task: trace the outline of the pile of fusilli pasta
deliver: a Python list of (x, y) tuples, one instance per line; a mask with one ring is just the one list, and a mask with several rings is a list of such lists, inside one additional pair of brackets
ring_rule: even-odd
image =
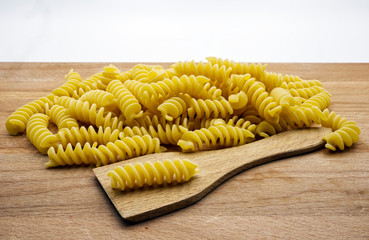
[[(161, 145), (177, 145), (185, 152), (234, 146), (243, 144), (291, 129), (310, 127), (316, 125), (332, 128), (333, 132), (323, 138), (326, 142), (326, 147), (334, 151), (338, 148), (342, 150), (358, 141), (360, 131), (355, 122), (347, 120), (328, 110), (331, 95), (324, 89), (319, 80), (304, 80), (296, 76), (278, 74), (266, 71), (266, 65), (242, 63), (210, 57), (204, 62), (176, 62), (168, 70), (160, 66), (139, 64), (127, 71), (122, 72), (113, 65), (106, 66), (102, 71), (83, 80), (79, 74), (72, 70), (65, 76), (65, 83), (52, 91), (50, 95), (38, 99), (19, 108), (7, 119), (6, 126), (9, 133), (13, 135), (26, 131), (27, 136), (31, 142), (40, 152), (49, 156), (48, 167), (71, 165), (92, 164), (99, 166), (146, 154), (156, 153), (166, 149)], [(58, 127), (58, 132), (54, 135), (48, 127), (50, 121)]]

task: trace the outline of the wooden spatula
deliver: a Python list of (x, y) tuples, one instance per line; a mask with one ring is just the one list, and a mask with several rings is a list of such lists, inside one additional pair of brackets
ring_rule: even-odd
[[(310, 128), (312, 129), (293, 130), (281, 133), (271, 137), (241, 146), (209, 151), (202, 151), (193, 153), (169, 152), (147, 155), (105, 166), (93, 169), (94, 173), (109, 197), (122, 217), (129, 221), (138, 222), (168, 213), (181, 208), (185, 207), (198, 201), (215, 188), (228, 179), (237, 174), (252, 167), (275, 160), (310, 152), (318, 149), (324, 146), (322, 139), (324, 135), (328, 134), (331, 130), (327, 128)], [(117, 166), (132, 163), (170, 159), (175, 159), (175, 158), (191, 160), (199, 165), (200, 172), (186, 183), (174, 185), (169, 184), (165, 186), (149, 187), (124, 192), (112, 189), (110, 179), (107, 175), (108, 171), (113, 169)]]

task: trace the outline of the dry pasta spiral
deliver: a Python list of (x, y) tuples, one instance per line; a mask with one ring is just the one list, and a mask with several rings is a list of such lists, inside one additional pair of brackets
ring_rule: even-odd
[(27, 127), (26, 130), (27, 136), (30, 141), (41, 153), (46, 154), (49, 148), (55, 144), (58, 140), (58, 139), (48, 128), (49, 122), (49, 118), (47, 115), (40, 113), (36, 113), (30, 117), (27, 123)]
[(142, 64), (138, 64), (131, 70), (132, 79), (145, 83), (148, 83), (160, 81), (164, 80), (166, 78), (170, 78), (172, 75), (162, 67), (157, 65), (153, 66)]
[(287, 89), (292, 89), (307, 88), (317, 86), (321, 87), (322, 86), (320, 81), (318, 80), (303, 80), (299, 81), (283, 82), (281, 85), (281, 87)]
[(280, 119), (279, 123), (271, 123), (265, 120), (261, 122), (257, 125), (255, 130), (254, 132), (255, 134), (265, 138), (278, 133), (289, 130), (288, 129), (288, 126), (286, 122), (282, 119)]
[(310, 127), (313, 123), (320, 124), (322, 120), (326, 120), (326, 116), (323, 113), (318, 107), (314, 106), (310, 108), (301, 106), (303, 107), (298, 107), (287, 109), (286, 108), (281, 117), (291, 128), (295, 128)]
[(107, 92), (109, 92), (113, 94), (118, 100), (118, 104), (120, 109), (124, 116), (128, 121), (131, 121), (132, 119), (141, 117), (143, 113), (142, 108), (139, 102), (131, 92), (118, 80), (114, 80), (109, 83), (109, 84), (107, 88)]
[(322, 92), (326, 92), (323, 87), (319, 86), (311, 86), (313, 87), (299, 88), (295, 89), (295, 88), (288, 89), (288, 90), (291, 94), (291, 95), (295, 97), (299, 97), (304, 99), (308, 99), (315, 95), (316, 95)]
[(210, 147), (220, 146), (227, 147), (241, 145), (254, 138), (254, 134), (249, 131), (248, 130), (228, 125), (218, 125), (216, 126), (211, 126), (208, 128), (203, 128), (199, 130), (192, 131), (188, 131), (184, 133), (182, 137), (179, 141), (177, 145), (181, 147), (183, 152), (192, 152), (196, 150), (196, 143), (199, 150), (204, 150), (205, 146)]
[(157, 107), (163, 100), (179, 94), (180, 93), (187, 93), (194, 96), (198, 93), (201, 93), (205, 84), (210, 80), (203, 76), (195, 76), (191, 75), (191, 76), (182, 75), (180, 78), (175, 76), (171, 79), (167, 79), (154, 83), (148, 84), (144, 84), (139, 91), (140, 95), (144, 96), (147, 101), (152, 101), (151, 104), (153, 104)]
[(278, 122), (280, 113), (282, 109), (274, 100), (268, 93), (265, 89), (264, 85), (262, 83), (258, 82), (253, 78), (250, 78), (249, 75), (241, 76), (243, 75), (238, 75), (234, 77), (240, 79), (237, 81), (241, 90), (247, 94), (248, 100), (256, 109), (260, 115), (262, 117), (271, 122)]
[(82, 147), (81, 143), (77, 143), (75, 147), (70, 143), (64, 148), (60, 143), (56, 148), (51, 146), (47, 152), (49, 157), (49, 161), (44, 166), (51, 167), (70, 165), (96, 164), (96, 159), (92, 150), (92, 146), (87, 142)]
[(137, 163), (134, 165), (130, 163), (125, 165), (124, 167), (120, 166), (116, 167), (115, 169), (108, 172), (107, 176), (111, 177), (111, 182), (112, 188), (118, 188), (123, 191), (127, 188), (131, 189), (135, 187), (142, 187), (146, 184), (151, 187), (154, 183), (161, 185), (165, 182), (169, 183), (175, 182), (180, 183), (189, 181), (195, 174), (199, 172), (198, 165), (188, 160), (184, 159), (183, 160), (177, 159), (173, 160), (156, 161), (153, 163), (148, 161), (143, 164), (141, 163)]
[(227, 84), (232, 68), (227, 68), (224, 66), (220, 66), (217, 64), (213, 64), (210, 62), (207, 63), (201, 62), (197, 64), (193, 61), (187, 62), (189, 61), (182, 62), (180, 61), (171, 66), (174, 69), (178, 76), (185, 75), (189, 75), (187, 76), (193, 75), (197, 76), (201, 75), (206, 77), (210, 79), (211, 83), (218, 88), (222, 89), (223, 86)]
[(160, 144), (160, 140), (157, 138), (153, 138), (148, 135), (141, 136), (125, 137), (122, 139), (114, 142), (110, 142), (107, 144), (98, 146), (98, 148), (94, 148), (92, 149), (96, 158), (96, 166), (104, 165), (131, 158), (147, 154), (156, 153), (161, 152)]
[(159, 105), (157, 109), (163, 114), (161, 115), (167, 119), (167, 120), (172, 121), (173, 119), (178, 117), (185, 112), (187, 108), (186, 103), (182, 98), (178, 97), (173, 97), (171, 98), (166, 100), (161, 104)]
[(38, 113), (42, 113), (45, 111), (46, 105), (47, 103), (50, 107), (54, 104), (54, 95), (49, 95), (46, 97), (41, 97), (41, 98), (26, 104), (19, 108), (9, 116), (6, 122), (6, 128), (9, 134), (14, 135), (24, 132), (28, 120), (33, 114)]
[(358, 142), (360, 132), (359, 128), (354, 121), (350, 121), (340, 115), (339, 115), (334, 112), (331, 112), (327, 109), (322, 112), (326, 116), (326, 120), (322, 121), (322, 126), (331, 128), (333, 131), (322, 138), (326, 141), (325, 147), (335, 151), (336, 151), (337, 146), (339, 150), (344, 150), (345, 146), (350, 148), (354, 143)]
[(220, 58), (212, 57), (207, 57), (206, 59), (211, 63), (214, 65), (217, 64), (220, 66), (225, 66), (227, 69), (230, 68), (232, 69), (231, 74), (249, 74), (260, 81), (260, 80), (264, 79), (266, 65), (257, 64), (251, 63), (236, 62), (231, 60), (226, 59), (224, 60)]
[(96, 104), (98, 108), (105, 107), (103, 108), (107, 111), (115, 111), (118, 106), (117, 105), (117, 99), (111, 93), (101, 90), (91, 90), (82, 95), (79, 99), (79, 100), (83, 101), (87, 101), (91, 104)]
[(76, 100), (70, 97), (65, 103), (68, 107), (67, 113), (74, 117), (76, 119), (80, 121), (88, 124), (92, 124), (98, 127), (102, 126), (104, 128), (109, 127), (113, 129), (123, 129), (123, 122), (118, 119), (118, 117), (112, 117), (113, 113), (109, 111), (106, 115), (103, 108), (98, 108), (96, 104), (92, 104), (91, 106), (89, 102), (84, 102), (80, 100)]
[(120, 134), (120, 138), (125, 137), (127, 136), (132, 137), (136, 135), (141, 136), (145, 135), (149, 135), (154, 138), (158, 138), (162, 144), (169, 144), (176, 145), (181, 138), (184, 133), (188, 131), (188, 129), (180, 125), (174, 124), (167, 124), (163, 125), (159, 124), (155, 126), (153, 125), (148, 126), (148, 128), (142, 127), (138, 127), (136, 126), (132, 128), (130, 127), (125, 127), (123, 130), (123, 134)]
[(306, 107), (311, 107), (315, 106), (319, 108), (319, 109), (323, 111), (324, 109), (328, 108), (331, 102), (329, 93), (325, 91), (322, 92), (317, 94), (311, 97), (305, 101), (303, 103), (301, 106)]
[(64, 148), (69, 144), (72, 144), (72, 146), (76, 146), (78, 142), (83, 145), (87, 142), (91, 144), (96, 143), (99, 145), (101, 144), (105, 145), (109, 142), (113, 142), (117, 140), (121, 132), (117, 129), (113, 130), (109, 127), (104, 129), (101, 125), (96, 132), (94, 127), (90, 125), (88, 128), (83, 126), (79, 128), (78, 127), (74, 127), (70, 129), (63, 129), (58, 131), (57, 136), (58, 138)]
[(76, 99), (78, 99), (84, 94), (89, 91), (98, 89), (97, 84), (97, 83), (100, 79), (102, 76), (102, 74), (101, 73), (97, 73), (93, 75), (92, 75), (86, 79), (80, 82), (77, 89), (73, 91), (72, 97)]
[(228, 121), (227, 121), (223, 119), (215, 119), (213, 125), (223, 124), (230, 125), (232, 126), (241, 128), (246, 129), (251, 132), (254, 133), (255, 129), (256, 129), (256, 125), (252, 123), (244, 118), (241, 118), (237, 116), (233, 116), (233, 117), (228, 119)]
[(213, 118), (222, 117), (224, 118), (233, 113), (233, 110), (230, 103), (225, 99), (224, 98), (220, 100), (212, 100), (208, 99), (204, 100), (202, 99), (197, 99), (191, 98), (189, 102), (189, 107), (187, 110), (188, 116), (192, 119), (196, 117), (201, 118), (205, 117), (206, 118)]
[(69, 115), (66, 113), (66, 109), (62, 106), (58, 105), (55, 105), (50, 108), (49, 107), (47, 103), (46, 106), (45, 112), (47, 116), (49, 116), (51, 122), (55, 123), (57, 125), (58, 129), (68, 128), (77, 127), (79, 126), (77, 120), (73, 118)]
[(278, 87), (277, 87), (273, 89), (270, 94), (277, 103), (278, 104), (283, 107), (292, 107), (296, 105), (299, 105), (300, 102), (296, 99), (286, 90), (282, 88)]
[(79, 84), (82, 80), (81, 76), (76, 72), (72, 69), (65, 77), (66, 82), (64, 84), (57, 88), (52, 91), (52, 95), (53, 94), (57, 96), (72, 96), (74, 91), (78, 88)]
[(104, 67), (104, 71), (101, 72), (101, 76), (102, 75), (98, 81), (97, 80), (97, 85), (98, 89), (102, 90), (106, 90), (107, 87), (110, 82), (118, 78), (119, 75), (120, 77), (120, 70), (115, 66), (111, 64), (109, 65)]

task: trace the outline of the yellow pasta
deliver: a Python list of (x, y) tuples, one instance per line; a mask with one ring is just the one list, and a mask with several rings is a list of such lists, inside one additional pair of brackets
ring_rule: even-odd
[[(46, 96), (24, 105), (9, 116), (6, 122), (6, 128), (9, 134), (15, 135), (24, 131), (31, 142), (40, 152), (49, 154), (49, 162), (45, 165), (51, 167), (57, 166), (91, 164), (100, 166), (146, 154), (158, 152), (166, 149), (160, 145), (177, 145), (185, 152), (240, 145), (292, 129), (319, 126), (332, 128), (333, 132), (324, 137), (327, 148), (333, 151), (351, 146), (358, 141), (360, 130), (356, 124), (328, 110), (331, 102), (331, 95), (318, 80), (304, 80), (298, 76), (266, 71), (266, 65), (250, 63), (236, 62), (231, 60), (209, 57), (206, 62), (187, 61), (174, 63), (170, 68), (166, 69), (158, 65), (137, 64), (131, 69), (121, 71), (114, 65), (105, 66), (103, 70), (84, 79), (76, 72), (72, 70), (65, 76), (65, 82)], [(49, 121), (57, 125), (58, 131), (55, 135), (48, 129)]]
[(306, 88), (310, 87), (317, 86), (321, 87), (322, 86), (320, 81), (318, 80), (300, 80), (302, 81), (297, 81), (293, 82), (293, 81), (286, 83), (288, 82), (283, 82), (281, 85), (282, 88), (289, 89), (293, 89)]
[(154, 65), (154, 66), (142, 64), (138, 64), (132, 69), (131, 74), (131, 78), (137, 81), (139, 81), (145, 83), (149, 83), (161, 81), (165, 79), (166, 78), (170, 78), (174, 75), (169, 71), (167, 71), (162, 67), (158, 65)]
[(181, 138), (184, 133), (188, 131), (188, 129), (180, 125), (172, 124), (167, 124), (163, 125), (159, 124), (155, 126), (153, 125), (148, 126), (147, 128), (143, 127), (138, 127), (136, 126), (132, 128), (130, 127), (125, 127), (119, 136), (121, 139), (127, 136), (132, 137), (136, 135), (139, 136), (149, 135), (154, 138), (158, 138), (162, 144), (169, 144), (176, 145)]
[(53, 94), (57, 96), (72, 96), (74, 91), (77, 89), (79, 84), (82, 80), (81, 76), (76, 72), (72, 69), (65, 77), (66, 82), (64, 84), (57, 88), (52, 91), (52, 95)]
[(104, 67), (104, 71), (101, 72), (101, 76), (102, 75), (98, 81), (97, 80), (97, 85), (98, 89), (102, 90), (106, 90), (107, 87), (110, 82), (118, 78), (119, 75), (120, 77), (120, 70), (115, 66), (111, 64), (109, 65)]
[(326, 120), (322, 121), (322, 126), (331, 128), (334, 132), (330, 133), (323, 138), (326, 142), (325, 147), (335, 151), (337, 147), (341, 150), (344, 150), (345, 146), (350, 147), (357, 142), (359, 138), (360, 130), (354, 121), (350, 121), (340, 115), (339, 115), (334, 112), (331, 112), (327, 109), (322, 112), (326, 116)]
[(100, 72), (95, 74), (80, 82), (79, 83), (77, 89), (73, 91), (72, 97), (76, 99), (78, 99), (84, 94), (89, 91), (98, 89), (97, 84), (100, 79), (102, 76), (102, 74)]
[(104, 129), (101, 125), (96, 132), (94, 127), (90, 125), (88, 128), (83, 126), (79, 128), (75, 127), (68, 129), (63, 129), (58, 131), (57, 136), (59, 140), (64, 148), (69, 144), (72, 144), (72, 146), (76, 146), (78, 142), (83, 146), (87, 141), (91, 144), (96, 143), (99, 145), (105, 145), (110, 142), (114, 142), (114, 141), (118, 140), (120, 132), (118, 129), (112, 130), (109, 126)]
[(92, 149), (95, 146), (91, 146), (87, 141), (83, 146), (78, 142), (74, 148), (69, 142), (65, 148), (60, 144), (56, 147), (50, 147), (47, 152), (49, 157), (49, 161), (44, 165), (48, 167), (53, 167), (69, 165), (73, 165), (96, 164), (96, 159), (94, 153)]
[(227, 83), (231, 72), (233, 68), (226, 68), (225, 66), (221, 66), (221, 67), (217, 64), (213, 64), (210, 62), (205, 63), (203, 62), (197, 63), (197, 65), (194, 61), (186, 62), (188, 61), (182, 62), (180, 61), (171, 66), (175, 71), (178, 76), (186, 75), (190, 76), (191, 75), (199, 76), (201, 75), (206, 77), (209, 78), (211, 83), (218, 88), (222, 89)]
[(291, 128), (295, 128), (310, 127), (313, 123), (318, 124), (320, 124), (322, 120), (326, 120), (326, 116), (323, 113), (318, 107), (314, 106), (310, 107), (312, 108), (306, 107), (297, 107), (293, 108), (285, 109), (281, 116), (281, 119), (285, 121)]
[(254, 132), (255, 134), (265, 138), (278, 133), (289, 130), (288, 129), (288, 126), (286, 122), (282, 119), (280, 119), (279, 123), (271, 123), (265, 120), (264, 120), (257, 125)]
[(221, 119), (216, 119), (216, 122), (212, 124), (214, 125), (221, 124), (231, 125), (232, 126), (241, 128), (246, 129), (251, 132), (254, 133), (255, 129), (256, 129), (256, 125), (252, 123), (244, 118), (241, 118), (237, 116), (233, 116), (232, 118), (228, 119), (228, 121)]
[(278, 87), (277, 87), (273, 89), (270, 94), (273, 98), (280, 106), (285, 107), (292, 107), (296, 105), (298, 105), (298, 101), (286, 90), (282, 88)]
[(211, 63), (214, 65), (217, 64), (220, 66), (224, 66), (228, 69), (230, 68), (232, 69), (231, 74), (240, 74), (244, 75), (245, 74), (249, 74), (254, 78), (258, 79), (259, 81), (264, 78), (266, 65), (257, 64), (251, 63), (247, 63), (237, 62), (230, 60), (226, 59), (224, 60), (220, 58), (212, 57), (207, 57), (206, 59)]
[(182, 149), (183, 152), (192, 152), (196, 151), (196, 144), (199, 150), (203, 150), (207, 147), (215, 147), (219, 146), (226, 147), (241, 145), (254, 138), (254, 134), (249, 131), (248, 130), (228, 125), (219, 125), (215, 126), (211, 126), (208, 128), (203, 128), (199, 130), (191, 131), (187, 131), (178, 142), (178, 144)]
[(205, 84), (209, 82), (209, 79), (203, 76), (198, 76), (196, 77), (192, 75), (190, 76), (183, 75), (180, 77), (173, 76), (173, 78), (149, 84), (144, 84), (139, 91), (140, 95), (144, 96), (147, 101), (153, 101), (150, 103), (157, 107), (163, 100), (177, 95), (181, 93), (187, 93), (193, 96), (196, 96), (196, 94), (201, 93)]
[(83, 95), (78, 99), (82, 101), (87, 101), (91, 104), (96, 104), (98, 108), (104, 107), (103, 108), (107, 111), (115, 111), (118, 107), (117, 103), (118, 103), (117, 99), (111, 93), (101, 90), (92, 90), (83, 94)]
[(148, 135), (143, 135), (145, 136), (140, 136), (126, 137), (121, 140), (118, 140), (114, 142), (110, 142), (107, 144), (98, 146), (98, 148), (92, 148), (94, 154), (96, 158), (96, 166), (105, 165), (112, 163), (147, 154), (156, 153), (160, 152), (165, 150), (160, 148), (160, 140), (157, 138), (152, 138)]
[(187, 109), (186, 103), (182, 98), (178, 97), (173, 97), (171, 98), (166, 100), (161, 104), (159, 105), (157, 109), (163, 114), (161, 115), (167, 119), (167, 120), (172, 121), (173, 119), (178, 117), (186, 111)]
[(109, 127), (113, 129), (123, 129), (123, 122), (118, 119), (118, 117), (113, 117), (113, 113), (109, 111), (106, 115), (103, 108), (98, 108), (96, 104), (91, 104), (88, 102), (84, 102), (80, 100), (76, 100), (72, 98), (69, 98), (66, 104), (68, 107), (67, 113), (74, 117), (76, 119), (87, 124), (91, 124), (98, 127), (102, 126), (104, 128)]
[(27, 122), (28, 120), (33, 114), (38, 113), (42, 113), (46, 110), (45, 109), (47, 103), (51, 107), (54, 103), (54, 95), (49, 95), (46, 97), (41, 97), (41, 98), (34, 101), (26, 104), (19, 108), (9, 116), (6, 122), (6, 128), (9, 134), (14, 135), (21, 133), (25, 131)]
[(248, 98), (246, 93), (242, 91), (239, 92), (235, 94), (233, 94), (228, 97), (228, 101), (233, 110), (237, 110), (242, 109), (246, 107), (248, 102)]
[(50, 108), (49, 107), (47, 103), (46, 106), (45, 112), (47, 116), (49, 116), (51, 122), (55, 123), (59, 129), (67, 128), (78, 127), (79, 125), (76, 119), (72, 118), (71, 116), (66, 113), (66, 109), (62, 106), (58, 105), (55, 105)]
[(123, 191), (128, 188), (128, 189), (132, 189), (135, 187), (142, 187), (145, 185), (151, 186), (155, 184), (160, 185), (164, 184), (164, 182), (169, 183), (175, 182), (180, 183), (189, 181), (195, 174), (199, 172), (198, 165), (189, 160), (174, 159), (174, 160), (155, 161), (154, 163), (148, 161), (143, 164), (141, 163), (137, 163), (134, 165), (129, 163), (124, 166), (117, 166), (114, 170), (110, 170), (107, 174), (111, 179), (111, 184), (112, 188), (118, 188)]
[(27, 123), (27, 128), (26, 130), (27, 136), (30, 141), (41, 153), (46, 154), (48, 149), (55, 144), (58, 140), (58, 139), (48, 128), (49, 122), (49, 118), (46, 114), (36, 113), (30, 117)]
[(114, 80), (109, 83), (109, 84), (107, 88), (107, 92), (109, 92), (114, 95), (117, 100), (118, 98), (118, 104), (120, 109), (123, 114), (124, 117), (129, 121), (133, 120), (132, 119), (141, 117), (143, 113), (142, 108), (142, 107), (139, 102), (131, 92), (118, 80)]
[(70, 165), (74, 165), (93, 164), (97, 166), (105, 165), (119, 161), (139, 156), (146, 154), (157, 153), (164, 150), (160, 148), (160, 141), (156, 138), (151, 138), (148, 134), (143, 136), (126, 137), (121, 140), (117, 140), (114, 142), (109, 142), (105, 145), (99, 145), (98, 147), (96, 143), (92, 145), (87, 141), (83, 146), (78, 142), (75, 147), (69, 142), (64, 150), (62, 144), (59, 144), (57, 148), (50, 147), (48, 151), (49, 161), (46, 166), (50, 167)]
[(291, 93), (291, 95), (295, 97), (299, 97), (305, 99), (305, 100), (310, 98), (313, 96), (318, 94), (319, 93), (324, 92), (329, 93), (325, 91), (323, 87), (319, 86), (311, 86), (313, 87), (299, 88), (298, 89), (292, 88), (287, 90)]
[(262, 83), (258, 82), (253, 78), (249, 78), (247, 75), (243, 77), (242, 75), (238, 75), (239, 81), (240, 90), (246, 93), (248, 98), (251, 103), (257, 110), (261, 117), (271, 122), (278, 122), (280, 113), (282, 109), (274, 100), (265, 89), (264, 85)]
[(310, 107), (310, 108), (314, 106), (318, 107), (319, 109), (323, 111), (324, 109), (328, 108), (331, 102), (329, 93), (325, 91), (323, 91), (311, 97), (302, 103), (304, 104), (300, 105), (303, 107)]

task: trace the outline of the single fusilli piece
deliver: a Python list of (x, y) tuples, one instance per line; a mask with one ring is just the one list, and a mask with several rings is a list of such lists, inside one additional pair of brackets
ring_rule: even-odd
[[(102, 126), (104, 128), (109, 127), (113, 129), (123, 129), (123, 122), (118, 119), (118, 117), (113, 117), (113, 112), (109, 112), (108, 111), (106, 115), (104, 108), (98, 108), (96, 104), (91, 104), (87, 101), (85, 102), (71, 98), (60, 97), (58, 102), (65, 105), (67, 109), (67, 113), (76, 119), (87, 124), (92, 124), (98, 127)], [(62, 101), (65, 99), (65, 102)]]
[(251, 123), (251, 122), (243, 118), (239, 118), (238, 116), (233, 116), (233, 117), (228, 119), (228, 121), (227, 121), (223, 119), (214, 119), (212, 125), (219, 125), (223, 124), (241, 128), (245, 129), (253, 133), (254, 133), (255, 129), (256, 129), (256, 125)]
[(249, 75), (235, 75), (234, 77), (239, 79), (234, 81), (234, 82), (238, 84), (239, 89), (246, 93), (249, 103), (255, 107), (261, 117), (271, 122), (278, 122), (280, 112), (282, 111), (282, 107), (278, 105), (265, 89), (264, 85), (253, 78), (250, 78)]
[(107, 88), (107, 92), (110, 92), (117, 100), (118, 98), (118, 104), (119, 108), (123, 114), (124, 117), (129, 121), (133, 120), (132, 119), (141, 117), (143, 113), (142, 108), (142, 107), (139, 102), (133, 94), (118, 80), (114, 80), (109, 83), (109, 84)]
[(311, 86), (313, 87), (299, 88), (295, 89), (295, 88), (288, 89), (292, 96), (301, 98), (306, 100), (307, 99), (311, 98), (313, 96), (318, 94), (322, 92), (325, 92), (330, 95), (329, 93), (325, 91), (323, 87), (319, 86)]
[(89, 91), (98, 89), (97, 84), (97, 83), (100, 79), (102, 76), (102, 74), (100, 72), (95, 74), (80, 82), (79, 83), (77, 89), (73, 91), (72, 97), (76, 99), (78, 99), (84, 94)]
[(181, 147), (183, 152), (192, 152), (196, 151), (196, 145), (198, 146), (198, 150), (204, 150), (206, 146), (207, 148), (218, 147), (228, 147), (246, 144), (249, 140), (254, 138), (254, 134), (249, 131), (248, 130), (228, 125), (219, 125), (215, 126), (211, 126), (208, 128), (203, 128), (199, 130), (192, 131), (188, 131), (184, 133), (182, 137), (179, 141), (177, 145)]
[(106, 145), (101, 145), (96, 148), (92, 149), (96, 158), (96, 164), (97, 166), (110, 164), (119, 161), (125, 160), (131, 158), (153, 153), (158, 153), (164, 150), (160, 148), (160, 140), (157, 138), (153, 138), (148, 135), (143, 135), (145, 136), (140, 136), (126, 137), (120, 140), (114, 142), (110, 142)]
[(153, 163), (148, 161), (143, 164), (141, 163), (137, 163), (134, 165), (130, 163), (125, 165), (124, 167), (120, 166), (116, 167), (115, 169), (108, 172), (107, 176), (111, 177), (111, 185), (113, 189), (118, 188), (123, 191), (127, 188), (131, 189), (135, 187), (143, 187), (146, 183), (146, 185), (151, 186), (155, 184), (161, 185), (165, 182), (169, 183), (175, 182), (180, 183), (189, 181), (195, 174), (199, 172), (198, 165), (188, 160), (174, 159), (176, 160), (172, 160), (156, 161)]
[(180, 77), (175, 77), (161, 81), (149, 84), (144, 84), (139, 90), (139, 95), (143, 96), (146, 101), (150, 101), (145, 104), (149, 103), (156, 108), (160, 103), (167, 99), (171, 97), (176, 96), (181, 93), (187, 93), (195, 97), (197, 96), (195, 95), (200, 93), (200, 95), (203, 90), (204, 85), (210, 80), (203, 76), (189, 76), (183, 75)]
[(47, 104), (51, 107), (54, 103), (54, 96), (55, 95), (51, 94), (46, 97), (41, 97), (41, 98), (26, 104), (19, 108), (9, 116), (6, 122), (6, 128), (9, 134), (14, 135), (24, 132), (28, 120), (33, 114), (38, 113), (44, 113), (46, 105)]
[(319, 108), (315, 106), (311, 107), (304, 107), (298, 106), (300, 107), (289, 108), (284, 110), (281, 115), (281, 119), (287, 123), (291, 128), (295, 128), (310, 127), (313, 123), (318, 124), (320, 124), (322, 120), (326, 120), (326, 116), (323, 113)]
[(101, 76), (102, 75), (98, 81), (97, 84), (98, 89), (102, 90), (106, 90), (107, 87), (110, 82), (118, 78), (119, 75), (120, 77), (120, 71), (117, 67), (112, 64), (109, 65), (104, 67), (104, 71), (101, 72)]
[(50, 121), (56, 124), (59, 130), (60, 129), (67, 128), (78, 127), (79, 125), (76, 119), (72, 118), (72, 116), (66, 113), (66, 109), (62, 106), (58, 105), (53, 105), (50, 109), (47, 103), (46, 105), (45, 110), (46, 115), (50, 118)]
[(57, 96), (66, 96), (70, 97), (72, 96), (74, 91), (78, 89), (79, 84), (82, 80), (81, 76), (76, 72), (72, 69), (65, 77), (66, 82), (64, 84), (57, 88), (52, 91), (52, 95), (53, 94)]
[(281, 118), (279, 122), (280, 123), (271, 123), (265, 120), (259, 123), (256, 127), (255, 132), (254, 130), (255, 135), (258, 135), (264, 138), (274, 135), (281, 132), (286, 131), (288, 130), (288, 126), (286, 122)]
[(138, 64), (132, 69), (131, 73), (132, 79), (145, 83), (149, 83), (161, 81), (165, 79), (165, 78), (169, 78), (173, 75), (160, 66), (156, 65), (152, 65)]
[(185, 112), (186, 112), (187, 108), (186, 103), (182, 98), (178, 97), (173, 97), (171, 98), (166, 100), (161, 104), (159, 105), (157, 109), (161, 112), (162, 116), (168, 120), (168, 121), (172, 121), (173, 119), (178, 117)]
[(308, 88), (310, 87), (317, 86), (322, 87), (322, 85), (320, 81), (318, 80), (303, 80), (299, 81), (292, 81), (288, 82), (286, 81), (281, 84), (281, 88), (290, 89)]
[(326, 135), (323, 139), (326, 143), (325, 147), (335, 152), (337, 148), (344, 151), (345, 146), (350, 147), (357, 142), (359, 138), (360, 130), (354, 121), (350, 121), (340, 115), (339, 115), (334, 112), (331, 112), (327, 109), (322, 112), (326, 116), (326, 120), (322, 121), (322, 126), (331, 128), (333, 132)]
[(130, 127), (125, 127), (120, 135), (121, 139), (128, 136), (128, 137), (139, 136), (149, 135), (153, 138), (157, 138), (159, 139), (161, 144), (169, 144), (176, 145), (181, 138), (184, 133), (188, 131), (188, 129), (180, 125), (174, 124), (167, 124), (163, 125), (160, 124), (156, 125), (151, 125), (147, 127), (149, 128), (142, 127), (138, 127), (136, 126), (132, 128)]
[(96, 159), (91, 148), (96, 146), (91, 146), (89, 142), (86, 142), (83, 146), (78, 142), (75, 147), (70, 143), (64, 148), (62, 144), (60, 144), (56, 147), (50, 147), (47, 153), (50, 160), (44, 166), (51, 167), (70, 165), (96, 164)]
[(41, 153), (46, 154), (49, 148), (53, 146), (58, 140), (58, 139), (48, 128), (49, 122), (49, 118), (47, 115), (40, 113), (36, 113), (30, 117), (27, 123), (26, 133), (28, 138), (30, 141)]
[(322, 111), (329, 107), (329, 106), (331, 102), (329, 93), (325, 91), (322, 92), (317, 94), (311, 97), (302, 103), (304, 104), (300, 105), (303, 107), (310, 107), (310, 108), (314, 106), (318, 107)]
[(264, 78), (266, 65), (251, 63), (236, 62), (231, 60), (226, 59), (224, 60), (220, 58), (212, 57), (207, 57), (206, 59), (211, 63), (214, 65), (217, 64), (221, 67), (221, 66), (225, 66), (227, 69), (230, 68), (232, 69), (231, 74), (249, 74), (254, 78), (260, 81)]
[(110, 142), (114, 142), (114, 141), (118, 140), (119, 135), (121, 132), (117, 129), (113, 130), (109, 127), (104, 129), (101, 125), (96, 132), (94, 127), (90, 125), (87, 129), (83, 126), (79, 128), (78, 127), (74, 127), (70, 129), (62, 129), (58, 131), (57, 136), (59, 140), (65, 149), (68, 144), (72, 144), (72, 146), (76, 146), (79, 142), (82, 146), (87, 142), (91, 144), (96, 143), (99, 145), (105, 145)]
[(229, 77), (232, 70), (231, 68), (227, 68), (223, 65), (222, 67), (217, 64), (213, 64), (210, 62), (205, 63), (203, 62), (196, 63), (193, 61), (188, 62), (188, 61), (183, 62), (179, 61), (171, 66), (175, 71), (178, 76), (186, 75), (190, 76), (191, 75), (198, 76), (202, 75), (210, 79), (210, 83), (218, 88), (223, 89), (227, 87)]
[(277, 87), (273, 89), (270, 94), (277, 103), (278, 104), (284, 108), (288, 108), (292, 107), (296, 105), (300, 105), (301, 103), (298, 98), (294, 98), (290, 93), (290, 92), (285, 89), (278, 87)]
[(87, 101), (91, 104), (96, 104), (98, 108), (105, 107), (103, 108), (107, 111), (114, 111), (116, 110), (118, 106), (117, 104), (118, 102), (114, 95), (108, 92), (101, 90), (91, 90), (82, 95), (79, 99), (79, 100), (83, 101)]

